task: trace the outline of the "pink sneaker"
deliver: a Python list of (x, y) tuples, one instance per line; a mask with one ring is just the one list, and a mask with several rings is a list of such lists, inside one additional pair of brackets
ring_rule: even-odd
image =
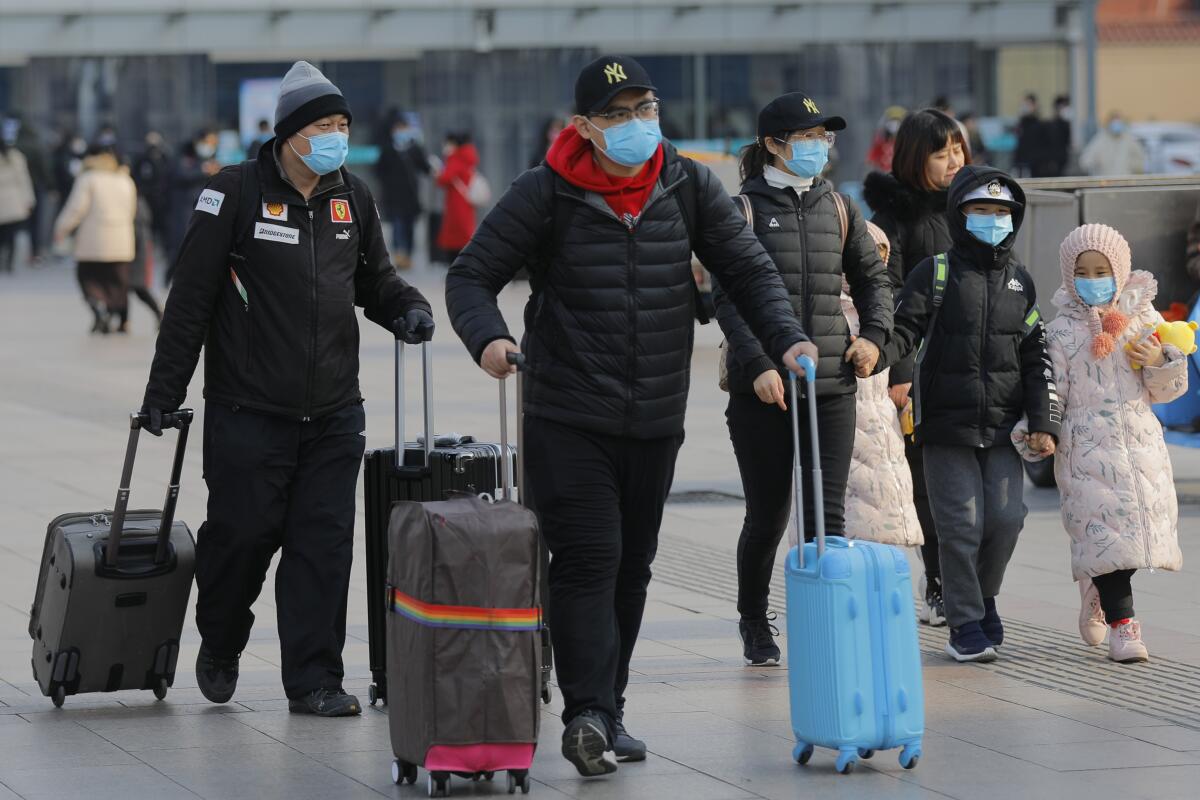
[(1079, 629), (1081, 637), (1086, 644), (1093, 647), (1102, 644), (1109, 629), (1102, 610), (1098, 591), (1090, 579), (1085, 579), (1078, 582), (1081, 596), (1081, 608), (1079, 616)]
[(1137, 620), (1131, 619), (1113, 629), (1109, 642), (1109, 659), (1119, 663), (1134, 663), (1148, 661), (1148, 651), (1141, 639), (1140, 624)]

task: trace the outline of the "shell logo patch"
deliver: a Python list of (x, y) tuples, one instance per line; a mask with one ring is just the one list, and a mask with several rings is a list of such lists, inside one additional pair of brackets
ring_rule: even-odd
[(264, 202), (262, 205), (262, 216), (267, 219), (282, 221), (287, 221), (288, 215), (288, 208), (286, 204), (274, 202)]
[(349, 223), (353, 222), (349, 202), (344, 199), (331, 199), (330, 204), (331, 221), (335, 223)]

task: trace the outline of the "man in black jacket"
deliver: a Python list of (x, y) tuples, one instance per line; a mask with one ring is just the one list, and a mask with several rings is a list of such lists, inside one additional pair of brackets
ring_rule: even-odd
[(208, 518), (197, 534), (197, 620), (202, 642), (195, 670), (200, 690), (211, 702), (228, 703), (236, 688), (239, 659), (254, 620), (250, 607), (258, 596), (275, 550), (283, 552), (275, 583), (284, 683), (291, 711), (336, 717), (361, 713), (359, 701), (342, 690), (346, 608), (352, 552), (357, 472), (364, 451), (365, 421), (358, 381), (358, 329), (354, 306), (364, 307), (367, 317), (410, 343), (429, 340), (434, 328), (428, 302), (392, 271), (373, 199), (365, 184), (343, 168), (352, 112), (339, 90), (310, 64), (297, 62), (282, 81), (275, 122), (276, 138), (263, 145), (257, 160), (220, 171), (200, 194), (180, 251), (145, 395), (149, 431), (160, 435), (162, 415), (181, 406), (201, 348), (205, 344), (204, 476), (209, 487)]
[(1023, 218), (1025, 197), (1018, 183), (997, 169), (969, 166), (960, 170), (949, 190), (949, 221), (954, 244), (948, 252), (923, 261), (910, 275), (898, 299), (893, 337), (884, 351), (889, 364), (916, 350), (913, 393), (916, 441), (924, 447), (924, 469), (938, 534), (946, 615), (951, 632), (946, 652), (958, 661), (994, 659), (1004, 634), (995, 599), (1024, 521), (1023, 470), (1009, 436), (1022, 416), (1027, 416), (1032, 449), (1052, 454), (1062, 418), (1032, 278), (1011, 252)]
[(518, 349), (497, 307), (496, 294), (535, 253), (540, 255), (526, 316), (524, 350), (528, 363), (525, 440), (526, 496), (537, 511), (551, 554), (549, 612), (560, 688), (565, 702), (563, 753), (585, 777), (615, 771), (610, 749), (623, 761), (645, 758), (645, 744), (627, 734), (621, 720), (629, 663), (640, 626), (662, 513), (683, 435), (696, 298), (690, 263), (693, 249), (715, 274), (769, 354), (796, 371), (799, 355), (817, 356), (797, 321), (775, 267), (713, 174), (661, 142), (655, 91), (645, 70), (630, 57), (604, 56), (583, 69), (576, 83), (576, 116), (552, 146), (545, 164), (523, 174), (500, 200), (451, 267), (445, 294), (453, 326), (481, 367), (498, 379), (510, 373), (507, 355)]

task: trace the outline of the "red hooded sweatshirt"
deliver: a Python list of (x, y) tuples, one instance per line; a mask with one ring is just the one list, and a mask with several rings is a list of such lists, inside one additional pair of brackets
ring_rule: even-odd
[(660, 174), (664, 158), (661, 143), (647, 163), (637, 175), (629, 178), (612, 175), (604, 171), (597, 162), (591, 142), (581, 137), (573, 127), (567, 127), (558, 136), (546, 156), (547, 164), (567, 182), (582, 189), (599, 193), (617, 216), (631, 229), (635, 226)]

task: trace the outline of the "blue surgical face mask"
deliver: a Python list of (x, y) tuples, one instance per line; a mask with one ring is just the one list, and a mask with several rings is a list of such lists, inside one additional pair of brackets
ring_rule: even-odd
[(1115, 136), (1118, 136), (1125, 132), (1126, 128), (1126, 123), (1122, 120), (1113, 120), (1108, 125), (1108, 129), (1111, 134)]
[(307, 167), (318, 175), (324, 175), (338, 170), (344, 163), (348, 154), (348, 135), (337, 131), (310, 137), (306, 137), (301, 134), (296, 134), (310, 142), (311, 152), (307, 155), (302, 155), (293, 149)]
[(828, 162), (829, 144), (821, 138), (813, 140), (803, 140), (790, 143), (791, 151), (791, 158), (784, 160), (788, 170), (799, 177), (808, 178), (814, 178), (820, 174)]
[(606, 148), (596, 148), (617, 164), (628, 167), (639, 167), (653, 156), (661, 141), (662, 137), (658, 120), (642, 120), (635, 118), (627, 122), (603, 130)]
[(408, 130), (397, 130), (392, 132), (392, 138), (393, 146), (397, 149), (403, 149), (414, 139), (414, 135), (412, 131)]
[(1083, 302), (1090, 306), (1101, 306), (1109, 304), (1112, 300), (1116, 292), (1116, 282), (1114, 276), (1099, 278), (1074, 278), (1074, 285), (1076, 293)]
[(1013, 232), (1013, 223), (1011, 215), (999, 215), (972, 213), (966, 215), (966, 229), (977, 239), (983, 243), (993, 247), (998, 246)]

